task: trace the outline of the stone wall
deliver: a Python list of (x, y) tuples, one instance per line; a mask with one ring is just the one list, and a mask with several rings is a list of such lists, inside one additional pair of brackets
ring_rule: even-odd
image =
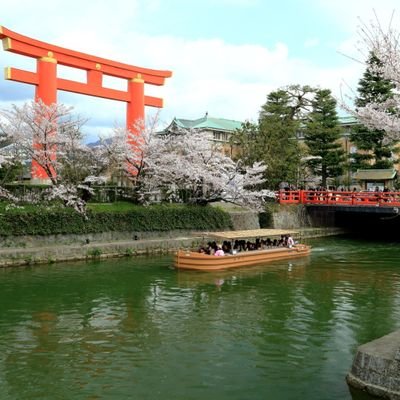
[[(125, 256), (139, 254), (150, 254), (172, 252), (179, 248), (195, 248), (208, 241), (208, 232), (170, 231), (168, 232), (106, 232), (99, 234), (68, 235), (29, 236), (0, 237), (0, 266), (6, 266), (26, 264), (44, 263), (60, 261)], [(299, 239), (340, 234), (340, 230), (332, 228), (320, 228), (310, 227), (310, 222), (304, 206), (277, 206), (270, 216), (274, 228), (291, 229), (295, 228), (301, 231)], [(225, 209), (231, 216), (234, 230), (259, 229), (260, 225), (257, 213), (245, 210), (239, 210), (235, 207), (229, 206)]]
[(281, 205), (271, 210), (272, 227), (282, 229), (304, 228), (311, 227), (336, 227), (335, 211), (328, 207), (320, 206), (307, 207), (303, 205)]
[(306, 208), (302, 205), (288, 205), (284, 206), (282, 205), (277, 208), (276, 206), (272, 211), (272, 217), (271, 219), (272, 223), (272, 227), (278, 229), (290, 229), (303, 227), (307, 227), (311, 226), (310, 220), (307, 214)]
[(234, 230), (252, 230), (260, 228), (258, 213), (251, 211), (238, 212), (232, 211), (228, 211), (229, 215), (230, 214)]
[(363, 345), (359, 347), (352, 366), (351, 371), (346, 378), (349, 385), (377, 397), (393, 400), (400, 400), (400, 330), (399, 330), (388, 335)]
[(149, 239), (168, 239), (185, 236), (191, 236), (191, 231), (183, 231), (151, 232), (126, 232), (122, 231), (85, 234), (63, 234), (42, 236), (38, 235), (32, 235), (5, 237), (0, 237), (0, 249), (4, 249), (16, 247), (25, 248), (33, 248), (57, 245), (79, 245), (100, 242), (127, 241)]
[(204, 241), (204, 237), (200, 236), (194, 236), (190, 237), (163, 238), (155, 239), (148, 239), (124, 241), (124, 240), (105, 242), (93, 242), (87, 243), (82, 240), (78, 243), (61, 245), (57, 243), (50, 246), (4, 248), (0, 249), (0, 267), (46, 263), (65, 261), (106, 258), (138, 255), (145, 254), (169, 253), (181, 248), (196, 248)]

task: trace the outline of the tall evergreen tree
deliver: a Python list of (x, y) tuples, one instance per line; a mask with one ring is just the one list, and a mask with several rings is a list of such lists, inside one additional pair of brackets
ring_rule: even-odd
[[(350, 136), (351, 142), (355, 144), (360, 151), (352, 155), (352, 169), (355, 170), (359, 168), (389, 168), (393, 166), (393, 162), (391, 158), (395, 143), (393, 141), (388, 143), (384, 141), (385, 137), (385, 130), (369, 129), (362, 125), (356, 125), (353, 130)], [(367, 68), (359, 82), (358, 87), (358, 96), (355, 103), (357, 107), (363, 107), (370, 103), (382, 103), (393, 96), (394, 83), (389, 80), (384, 78), (379, 70), (381, 63), (379, 59), (372, 53), (371, 53), (367, 61)]]
[(312, 156), (308, 162), (309, 167), (315, 175), (321, 176), (321, 185), (326, 188), (328, 177), (336, 177), (342, 174), (345, 155), (341, 145), (338, 141), (340, 138), (341, 130), (336, 110), (336, 100), (333, 98), (329, 89), (321, 89), (317, 91), (312, 103), (312, 110), (308, 117), (305, 132), (305, 142), (309, 150), (309, 154)]
[(307, 86), (303, 87), (296, 85), (274, 91), (268, 94), (266, 103), (261, 108), (258, 124), (245, 123), (240, 130), (233, 135), (232, 140), (240, 149), (240, 157), (249, 165), (256, 161), (263, 161), (267, 166), (265, 173), (268, 188), (274, 189), (278, 188), (281, 182), (296, 183), (301, 155), (296, 135), (300, 128), (300, 122), (305, 111), (310, 103), (309, 96), (313, 89)]

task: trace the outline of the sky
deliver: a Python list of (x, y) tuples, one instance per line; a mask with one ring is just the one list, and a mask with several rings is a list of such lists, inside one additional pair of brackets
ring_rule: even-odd
[[(167, 126), (174, 117), (190, 119), (200, 118), (207, 112), (210, 117), (256, 121), (261, 107), (271, 91), (292, 84), (310, 85), (329, 89), (340, 100), (344, 94), (355, 90), (365, 68), (363, 55), (360, 51), (360, 26), (367, 23), (377, 15), (382, 26), (386, 26), (395, 10), (394, 25), (399, 26), (400, 9), (396, 9), (397, 0), (196, 0), (98, 0), (94, 1), (70, 0), (14, 0), (1, 10), (0, 25), (19, 33), (49, 43), (109, 59), (143, 67), (173, 71), (172, 77), (167, 79), (164, 86), (145, 85), (145, 94), (164, 98), (164, 109), (146, 108), (146, 116), (150, 117), (158, 112), (159, 126)], [(86, 141), (94, 141), (99, 135), (108, 136), (114, 127), (125, 125), (126, 103), (59, 91), (58, 101), (74, 107), (74, 112), (88, 119), (85, 127)], [(34, 95), (34, 86), (4, 80), (0, 75), (0, 109), (32, 100)], [(8, 66), (34, 71), (35, 63), (33, 59), (0, 50), (0, 69)], [(82, 71), (74, 71), (58, 66), (58, 77), (82, 80)], [(123, 89), (127, 84), (108, 78), (106, 86)]]

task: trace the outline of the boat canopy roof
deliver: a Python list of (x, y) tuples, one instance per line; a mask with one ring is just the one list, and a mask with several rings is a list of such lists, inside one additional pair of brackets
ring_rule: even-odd
[(297, 234), (300, 232), (292, 230), (274, 229), (257, 229), (253, 230), (228, 231), (220, 232), (210, 232), (208, 235), (217, 239), (226, 239), (231, 240), (252, 238), (269, 237), (285, 235), (292, 235)]

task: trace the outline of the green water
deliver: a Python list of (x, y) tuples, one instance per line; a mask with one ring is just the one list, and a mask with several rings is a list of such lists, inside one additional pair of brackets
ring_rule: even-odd
[(345, 380), (357, 346), (400, 328), (400, 244), (376, 243), (335, 238), (314, 241), (312, 255), (308, 258), (214, 274), (179, 272), (171, 268), (171, 258), (130, 258), (86, 263), (64, 264), (0, 270), (0, 399), (141, 399), (230, 400), (351, 399)]

